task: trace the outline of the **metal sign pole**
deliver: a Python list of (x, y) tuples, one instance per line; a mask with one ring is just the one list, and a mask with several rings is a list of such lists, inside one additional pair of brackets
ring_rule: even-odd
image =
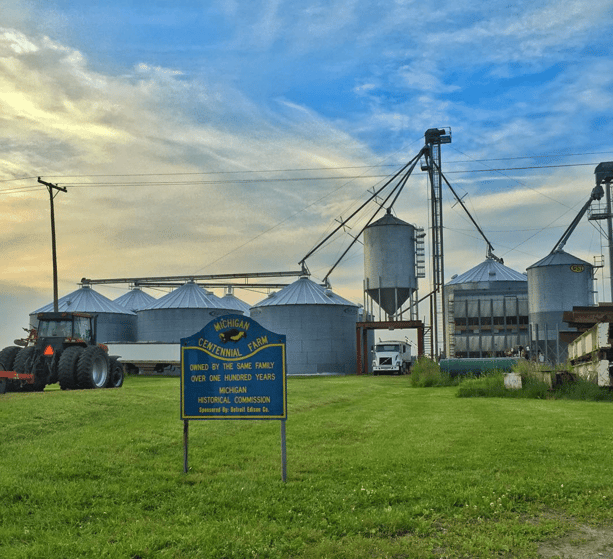
[(188, 440), (189, 424), (189, 420), (184, 420), (183, 434), (184, 456), (184, 473), (188, 473)]
[(285, 484), (287, 476), (287, 469), (286, 446), (286, 420), (282, 418), (281, 423), (281, 443), (282, 465), (282, 480)]

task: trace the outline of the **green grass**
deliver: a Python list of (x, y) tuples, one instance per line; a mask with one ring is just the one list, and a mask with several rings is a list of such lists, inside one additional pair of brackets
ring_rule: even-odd
[(613, 450), (613, 406), (603, 402), (456, 397), (457, 387), (429, 389), (411, 387), (411, 377), (336, 377), (288, 380), (289, 417), (287, 423), (288, 482), (281, 482), (279, 421), (194, 421), (190, 423), (190, 471), (184, 475), (178, 379), (129, 377), (120, 390), (58, 391), (0, 396), (0, 558), (81, 558), (333, 558), (536, 557), (539, 543), (565, 533), (578, 523), (613, 523), (610, 463)]

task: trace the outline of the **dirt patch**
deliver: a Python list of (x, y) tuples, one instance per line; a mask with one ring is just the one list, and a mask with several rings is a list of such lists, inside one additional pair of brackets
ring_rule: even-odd
[(539, 556), (545, 559), (553, 558), (566, 559), (613, 559), (613, 527), (605, 527), (597, 528), (581, 525), (577, 529), (563, 537), (555, 540), (543, 543), (539, 548)]

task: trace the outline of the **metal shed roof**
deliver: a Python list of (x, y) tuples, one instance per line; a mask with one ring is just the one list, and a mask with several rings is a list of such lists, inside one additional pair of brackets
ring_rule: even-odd
[[(136, 313), (96, 292), (89, 286), (84, 285), (77, 290), (59, 299), (58, 300), (58, 312), (65, 312), (111, 313), (132, 315)], [(31, 313), (34, 314), (41, 312), (54, 312), (54, 304), (52, 302)]]
[(592, 267), (591, 264), (572, 255), (562, 250), (548, 254), (545, 258), (544, 258), (533, 264), (527, 268), (528, 270), (532, 268), (549, 266), (564, 265), (574, 265), (572, 264), (586, 265)]
[(340, 305), (357, 307), (357, 305), (333, 293), (331, 289), (322, 286), (305, 277), (301, 278), (277, 292), (271, 294), (264, 300), (256, 304), (252, 308), (268, 306), (293, 305)]
[(222, 300), (211, 292), (205, 290), (192, 281), (190, 281), (164, 296), (156, 300), (142, 310), (161, 309), (194, 308), (224, 308)]
[(153, 303), (156, 299), (150, 295), (144, 292), (139, 288), (134, 288), (121, 296), (115, 299), (114, 302), (130, 310), (135, 311), (142, 309)]
[(516, 281), (527, 282), (527, 277), (523, 274), (516, 271), (494, 260), (488, 258), (483, 262), (466, 272), (449, 281), (446, 285), (452, 285), (479, 282), (508, 281)]

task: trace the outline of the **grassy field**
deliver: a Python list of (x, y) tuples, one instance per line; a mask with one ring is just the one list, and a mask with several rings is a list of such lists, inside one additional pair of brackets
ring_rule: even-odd
[(336, 377), (288, 380), (287, 483), (281, 482), (280, 429), (279, 421), (195, 421), (190, 423), (190, 472), (183, 475), (182, 423), (179, 419), (179, 379), (128, 377), (122, 389), (0, 395), (0, 558), (54, 559), (78, 557), (144, 558), (319, 558), (538, 557), (539, 545), (567, 533), (579, 524), (613, 526), (613, 489), (611, 478), (613, 447), (613, 404), (600, 402), (457, 397), (458, 387), (413, 388), (408, 377)]

